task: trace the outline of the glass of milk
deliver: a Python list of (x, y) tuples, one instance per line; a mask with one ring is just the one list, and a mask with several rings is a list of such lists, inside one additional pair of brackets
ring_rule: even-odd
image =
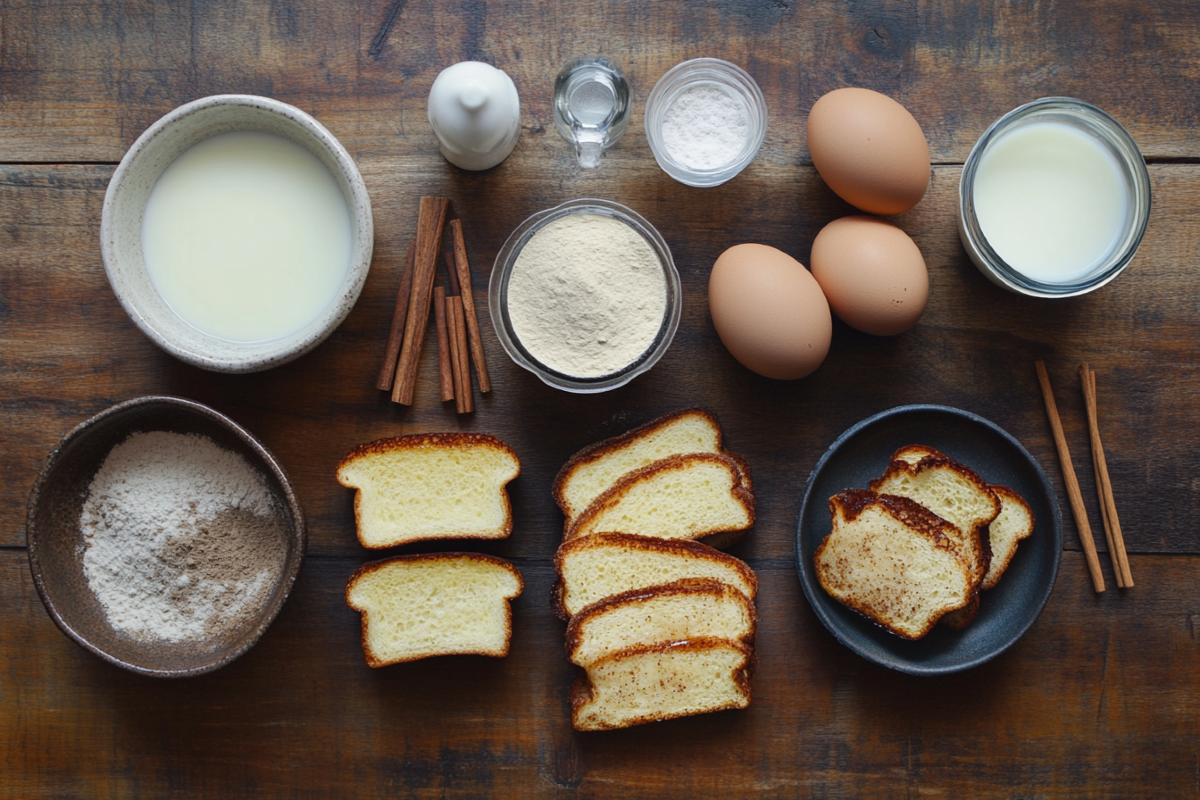
[(964, 246), (975, 265), (993, 282), (1013, 292), (1038, 297), (1071, 297), (1095, 290), (1115, 278), (1132, 261), (1146, 229), (1150, 211), (1150, 185), (1144, 159), (1128, 132), (1113, 118), (1095, 106), (1070, 98), (1049, 96), (1016, 108), (993, 123), (974, 146), (965, 163), (960, 184), (959, 232)]

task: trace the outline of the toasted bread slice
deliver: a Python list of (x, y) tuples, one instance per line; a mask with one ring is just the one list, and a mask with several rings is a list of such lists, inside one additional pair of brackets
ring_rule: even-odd
[(969, 569), (953, 548), (957, 528), (908, 498), (880, 494), (860, 489), (847, 489), (830, 499), (832, 530), (818, 548), (814, 558), (817, 577), (824, 590), (840, 602), (903, 638), (917, 639), (925, 635), (944, 614), (968, 604), (976, 590)]
[(562, 544), (555, 556), (555, 567), (559, 577), (553, 596), (554, 609), (561, 618), (568, 619), (593, 603), (626, 592), (673, 582), (685, 578), (711, 578), (734, 587), (752, 601), (757, 593), (757, 579), (752, 570), (741, 560), (701, 543), (681, 540), (668, 540), (623, 533), (599, 533)]
[(570, 458), (557, 475), (553, 485), (554, 498), (565, 515), (568, 526), (600, 495), (626, 474), (673, 455), (696, 452), (720, 453), (722, 449), (722, 431), (715, 416), (701, 409), (690, 408), (661, 417), (619, 436), (602, 441), (583, 449)]
[(377, 549), (431, 539), (458, 538), (499, 539), (509, 537), (513, 526), (510, 503), (505, 486), (520, 473), (520, 463), (513, 449), (493, 436), (468, 433), (433, 433), (378, 440), (354, 449), (339, 462), (336, 478), (342, 485), (358, 489), (354, 505), (358, 537), (364, 547)]
[(925, 455), (915, 462), (909, 460), (915, 445), (898, 450), (882, 477), (871, 482), (870, 489), (878, 493), (909, 497), (957, 528), (958, 533), (952, 537), (957, 550), (968, 565), (976, 588), (982, 583), (990, 560), (990, 549), (987, 530), (989, 524), (1000, 512), (1000, 502), (987, 483), (967, 467), (947, 456), (927, 448), (931, 454)]
[(668, 539), (704, 539), (721, 546), (734, 542), (754, 523), (754, 495), (743, 483), (741, 470), (736, 461), (725, 454), (692, 453), (668, 457), (627, 475), (596, 499), (566, 532), (566, 541), (600, 532), (628, 532)]
[(733, 640), (752, 647), (755, 635), (756, 617), (753, 605), (740, 590), (712, 578), (688, 578), (663, 585), (630, 591), (594, 603), (572, 617), (566, 632), (567, 655), (573, 663), (586, 668), (615, 652), (637, 646), (660, 645), (699, 638), (713, 637)]
[(584, 678), (578, 681), (571, 691), (572, 720), (576, 730), (585, 731), (621, 728), (657, 721), (733, 708), (746, 708), (751, 702), (750, 678), (754, 668), (753, 651), (739, 642), (710, 638), (697, 639), (654, 646), (639, 646), (617, 652), (593, 664)]
[(498, 557), (471, 553), (442, 553), (402, 556), (365, 564), (351, 576), (346, 591), (347, 606), (362, 613), (362, 643), (368, 666), (379, 667), (438, 655), (473, 654), (502, 657), (508, 654), (512, 628), (510, 602), (523, 591), (523, 582), (518, 568)]
[(1019, 542), (1032, 534), (1035, 526), (1034, 514), (1027, 502), (1013, 490), (1007, 487), (993, 484), (991, 488), (1001, 501), (1001, 512), (989, 525), (989, 538), (991, 549), (991, 558), (988, 570), (982, 582), (982, 589), (991, 589), (996, 585), (1015, 555)]
[(942, 616), (938, 623), (954, 631), (961, 631), (966, 629), (975, 618), (979, 610), (981, 603), (979, 593), (975, 592), (966, 606), (949, 612)]

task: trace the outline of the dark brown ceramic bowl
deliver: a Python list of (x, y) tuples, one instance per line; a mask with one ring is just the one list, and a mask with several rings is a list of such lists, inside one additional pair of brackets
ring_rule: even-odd
[[(65, 634), (89, 651), (118, 666), (147, 676), (184, 677), (208, 672), (228, 664), (253, 646), (278, 614), (299, 574), (306, 548), (307, 535), (302, 512), (287, 477), (275, 458), (249, 433), (227, 417), (199, 403), (176, 397), (147, 396), (120, 403), (83, 422), (66, 436), (48, 457), (30, 495), (27, 522), (28, 551), (34, 583), (50, 616)], [(269, 597), (259, 612), (204, 639), (179, 642), (143, 641), (118, 633), (109, 623), (82, 570), (83, 543), (79, 520), (91, 481), (111, 449), (134, 432), (166, 431), (207, 436), (220, 446), (243, 456), (265, 479), (273, 507), (284, 522), (286, 555)]]

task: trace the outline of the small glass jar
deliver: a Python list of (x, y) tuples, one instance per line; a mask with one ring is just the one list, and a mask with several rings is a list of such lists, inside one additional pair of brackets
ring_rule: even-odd
[[(1061, 298), (1084, 294), (1107, 284), (1125, 269), (1133, 258), (1145, 232), (1150, 213), (1151, 201), (1149, 178), (1143, 157), (1129, 133), (1112, 117), (1100, 109), (1080, 100), (1064, 97), (1046, 97), (1018, 107), (995, 121), (975, 144), (964, 165), (959, 188), (959, 232), (964, 248), (979, 270), (993, 282), (1009, 291), (1034, 297)], [(1081, 274), (1071, 275), (1060, 281), (1026, 273), (1004, 259), (985, 234), (986, 222), (981, 223), (978, 180), (981, 164), (1004, 137), (1030, 125), (1044, 122), (1060, 125), (1097, 143), (1114, 161), (1125, 196), (1123, 218), (1116, 222), (1111, 246)], [(1038, 272), (1026, 266), (1026, 272)]]
[[(649, 145), (660, 167), (674, 179), (689, 186), (708, 187), (720, 185), (735, 177), (756, 157), (765, 138), (767, 126), (767, 109), (764, 97), (753, 77), (736, 65), (719, 59), (699, 58), (680, 63), (665, 73), (652, 89), (646, 104), (644, 122)], [(664, 138), (664, 120), (673, 105), (683, 93), (705, 85), (715, 87), (725, 92), (740, 106), (747, 118), (747, 136), (739, 151), (724, 163), (708, 167), (698, 167), (687, 163), (671, 150)]]
[[(531, 372), (548, 385), (568, 392), (580, 394), (600, 393), (625, 385), (654, 366), (668, 350), (678, 329), (682, 310), (682, 291), (680, 278), (665, 240), (651, 224), (633, 210), (612, 201), (582, 197), (534, 214), (519, 225), (506, 240), (497, 255), (489, 285), (489, 313), (501, 346), (517, 365)], [(639, 356), (615, 372), (593, 377), (579, 377), (557, 371), (538, 360), (520, 341), (509, 313), (508, 286), (517, 259), (525, 245), (544, 227), (555, 220), (574, 214), (586, 214), (606, 216), (623, 222), (646, 240), (661, 265), (665, 287), (665, 310), (655, 338)]]

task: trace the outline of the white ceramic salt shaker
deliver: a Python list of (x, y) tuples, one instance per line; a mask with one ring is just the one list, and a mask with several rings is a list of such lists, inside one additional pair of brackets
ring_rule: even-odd
[(453, 164), (463, 169), (479, 171), (491, 168), (503, 161), (513, 150), (519, 135), (520, 103), (515, 85), (506, 73), (488, 64), (474, 61), (455, 63), (441, 72), (431, 87), (428, 103), (428, 117), (444, 157)]

